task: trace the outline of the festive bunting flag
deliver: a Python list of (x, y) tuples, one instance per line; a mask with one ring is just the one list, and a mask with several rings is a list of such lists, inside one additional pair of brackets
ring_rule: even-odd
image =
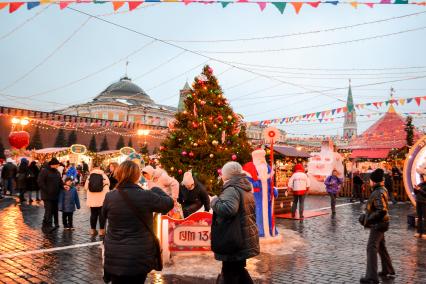
[(227, 8), (225, 7), (228, 6), (231, 2), (222, 1), (221, 4), (223, 8)]
[(391, 0), (381, 0), (380, 4), (391, 4)]
[(317, 112), (316, 115), (317, 118), (320, 116), (321, 112)]
[(362, 3), (364, 4), (371, 8), (373, 8), (375, 3)]
[(287, 3), (285, 2), (272, 2), (273, 5), (279, 10), (282, 15), (284, 11)]
[(129, 11), (133, 11), (135, 9), (144, 2), (142, 1), (129, 1), (128, 3)]
[(321, 124), (322, 122), (322, 118), (320, 118), (318, 119)]
[(416, 97), (414, 98), (418, 106), (420, 106), (421, 101), (421, 97)]
[(334, 5), (338, 5), (339, 1), (326, 1), (325, 3), (331, 4)]
[(358, 6), (358, 2), (354, 1), (355, 2), (350, 2), (350, 4), (352, 7), (357, 8)]
[(59, 5), (60, 9), (62, 10), (66, 8), (67, 6), (71, 4), (71, 2), (67, 1), (63, 1), (65, 2), (60, 2)]
[(342, 108), (337, 108), (337, 113), (340, 113), (342, 110)]
[(257, 4), (258, 4), (261, 11), (263, 11), (266, 7), (267, 3), (265, 2), (257, 2)]
[(319, 1), (315, 2), (310, 2), (306, 3), (313, 7), (316, 8), (320, 5), (321, 2)]
[(332, 114), (333, 116), (336, 111), (336, 109), (332, 109), (331, 113), (332, 111)]
[(114, 11), (116, 11), (120, 9), (125, 3), (124, 1), (113, 1), (112, 3)]
[(404, 105), (405, 101), (405, 99), (399, 99), (399, 101), (400, 105)]
[(416, 5), (426, 6), (426, 2), (417, 2)]
[(409, 98), (405, 101), (407, 101), (407, 103), (412, 103), (410, 102), (414, 99), (413, 98)]
[(408, 0), (395, 0), (394, 4), (408, 4)]
[(9, 5), (9, 13), (12, 13), (19, 9), (25, 2), (10, 2)]
[(348, 111), (348, 108), (347, 107), (343, 107), (342, 110), (344, 113)]
[(44, 5), (47, 4), (49, 4), (53, 1), (49, 0), (40, 0), (40, 3)]
[(10, 4), (7, 2), (3, 2), (1, 3), (0, 4), (0, 10), (1, 10)]
[(291, 2), (291, 3), (293, 6), (295, 10), (295, 11), (297, 15), (300, 11), (302, 7), (303, 3), (304, 2)]
[(29, 10), (34, 8), (40, 5), (40, 2), (27, 2), (27, 9)]

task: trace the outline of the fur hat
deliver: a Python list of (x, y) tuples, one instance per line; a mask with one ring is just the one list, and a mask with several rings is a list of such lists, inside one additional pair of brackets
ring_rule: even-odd
[(194, 184), (195, 183), (193, 178), (192, 173), (191, 171), (186, 171), (188, 172), (185, 172), (183, 177), (182, 184), (183, 185), (188, 188), (190, 186)]
[(296, 172), (305, 172), (305, 170), (302, 164), (296, 164), (294, 170)]
[(371, 173), (370, 178), (374, 183), (379, 183), (383, 181), (384, 179), (384, 173), (383, 169), (378, 168), (378, 169), (375, 170)]
[(47, 164), (52, 165), (59, 165), (60, 163), (58, 159), (54, 157), (49, 161), (49, 163)]
[(242, 173), (242, 166), (237, 162), (229, 161), (231, 162), (228, 162), (223, 166), (221, 171), (223, 179), (226, 180), (228, 180), (234, 176), (238, 175)]

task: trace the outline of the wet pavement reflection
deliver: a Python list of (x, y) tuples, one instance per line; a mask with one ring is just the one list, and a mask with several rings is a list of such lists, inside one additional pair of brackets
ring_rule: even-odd
[[(90, 238), (88, 233), (89, 225), (89, 211), (84, 205), (84, 197), (81, 191), (82, 209), (75, 214), (75, 231), (65, 231), (61, 228), (49, 235), (43, 234), (40, 229), (43, 212), (42, 204), (19, 204), (11, 198), (0, 201), (0, 283), (102, 283), (102, 269), (101, 250), (98, 244), (90, 245), (91, 242), (98, 242), (100, 238)], [(261, 255), (251, 260), (248, 265), (256, 283), (358, 283), (365, 270), (366, 244), (369, 232), (360, 227), (357, 220), (362, 207), (359, 203), (338, 208), (336, 218), (326, 215), (299, 222), (288, 220), (277, 220), (277, 225), (283, 235), (284, 241), (282, 245), (269, 250), (265, 250)], [(387, 244), (398, 276), (395, 281), (388, 281), (382, 283), (426, 283), (426, 240), (415, 239), (413, 229), (406, 226), (407, 214), (413, 210), (410, 204), (391, 205), (391, 228), (386, 237)], [(168, 267), (161, 273), (151, 273), (146, 283), (214, 283), (221, 266), (210, 256), (197, 257), (195, 266), (179, 258), (175, 261), (182, 262), (180, 266)], [(318, 208), (328, 206), (328, 197), (309, 197), (307, 199), (307, 208)], [(38, 250), (76, 245), (89, 244), (88, 246), (47, 252)], [(31, 252), (24, 255), (11, 255), (19, 252)], [(341, 198), (340, 203), (348, 201)]]

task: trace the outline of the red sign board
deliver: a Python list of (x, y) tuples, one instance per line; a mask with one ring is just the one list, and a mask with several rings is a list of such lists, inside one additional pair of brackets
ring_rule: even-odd
[(192, 252), (199, 251), (211, 251), (211, 232), (212, 214), (207, 212), (197, 212), (184, 219), (174, 219), (167, 216), (162, 216), (163, 220), (168, 220), (168, 233), (169, 249), (171, 252), (182, 251)]

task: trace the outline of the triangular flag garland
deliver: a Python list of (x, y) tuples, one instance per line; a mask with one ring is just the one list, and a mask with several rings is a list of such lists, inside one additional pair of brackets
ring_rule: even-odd
[[(405, 98), (374, 102), (369, 103), (355, 104), (349, 111), (347, 106), (337, 108), (333, 109), (320, 111), (312, 113), (305, 114), (297, 116), (289, 117), (278, 118), (260, 121), (248, 122), (248, 124), (257, 125), (268, 125), (272, 123), (290, 123), (302, 121), (331, 121), (336, 118), (342, 118), (345, 116), (331, 117), (327, 116), (333, 116), (340, 113), (344, 113), (353, 111), (355, 109), (362, 109), (368, 106), (374, 106), (377, 110), (384, 105), (401, 105), (408, 104), (414, 101), (419, 107), (421, 104), (422, 100), (426, 100), (426, 96), (421, 97)], [(370, 117), (373, 115), (380, 115), (383, 113), (376, 113), (372, 114), (362, 114), (357, 116), (365, 116)], [(407, 115), (416, 114), (426, 114), (426, 113), (414, 113), (402, 113)]]
[(279, 10), (281, 14), (283, 14), (287, 3), (285, 2), (272, 2), (273, 5)]
[(8, 6), (9, 6), (9, 13), (12, 13), (19, 9), (22, 5), (26, 4), (28, 11), (42, 4), (58, 4), (60, 9), (63, 10), (71, 4), (89, 4), (87, 3), (102, 4), (111, 2), (114, 11), (119, 11), (127, 1), (129, 11), (133, 11), (138, 7), (145, 2), (148, 3), (183, 3), (184, 5), (188, 5), (192, 3), (205, 4), (220, 4), (224, 9), (230, 4), (254, 4), (258, 6), (262, 12), (264, 11), (268, 4), (273, 4), (278, 9), (281, 14), (283, 14), (287, 4), (291, 4), (294, 8), (296, 14), (299, 14), (302, 7), (305, 4), (309, 5), (314, 8), (318, 8), (320, 4), (337, 5), (341, 5), (345, 4), (356, 8), (360, 5), (364, 5), (372, 8), (376, 5), (393, 5), (391, 4), (400, 5), (411, 5), (426, 6), (426, 1), (409, 2), (409, 0), (382, 0), (379, 2), (369, 2), (347, 1), (332, 0), (314, 1), (316, 2), (308, 1), (300, 1), (296, 2), (290, 1), (267, 1), (245, 0), (224, 1), (218, 0), (155, 0), (125, 1), (103, 0), (71, 0), (67, 1), (47, 0), (38, 0), (40, 1), (18, 2), (0, 2), (0, 10)]

